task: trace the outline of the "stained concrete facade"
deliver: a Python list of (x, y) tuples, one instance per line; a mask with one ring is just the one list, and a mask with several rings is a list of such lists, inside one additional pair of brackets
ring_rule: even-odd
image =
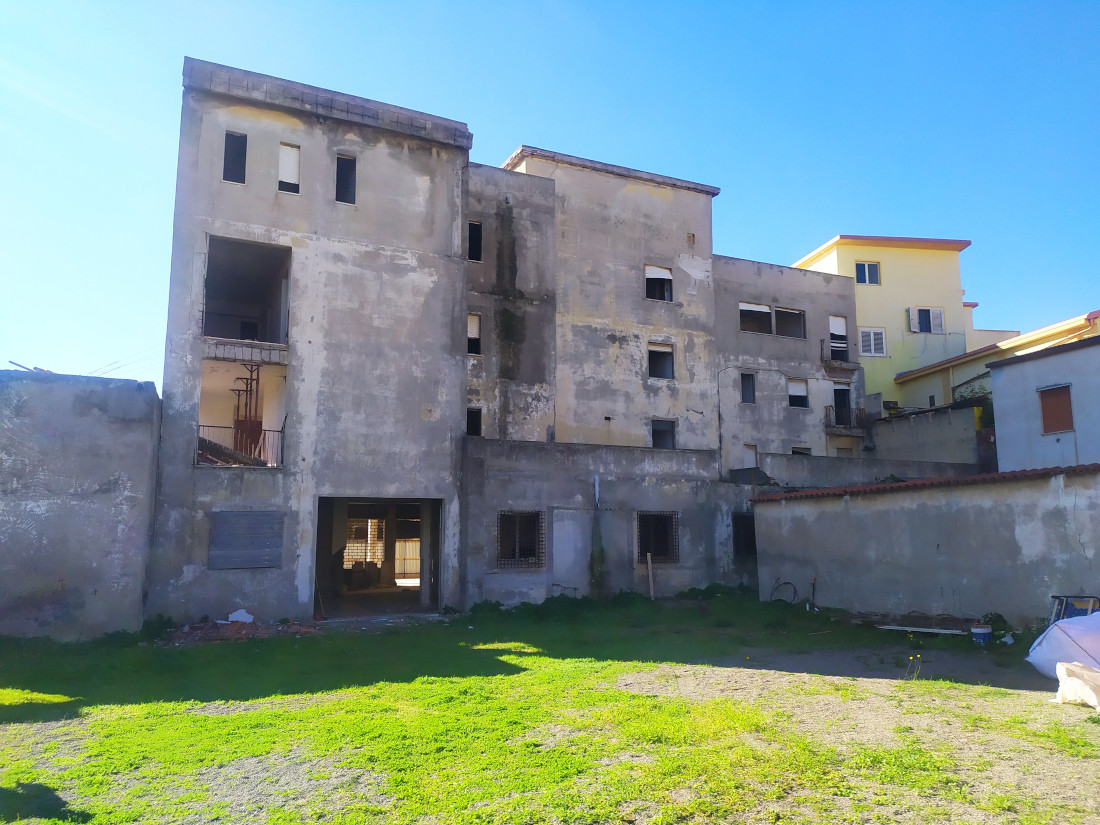
[(0, 635), (49, 635), (61, 640), (86, 639), (110, 632), (138, 630), (144, 617), (142, 600), (146, 560), (152, 528), (160, 403), (153, 384), (126, 380), (55, 375), (47, 373), (0, 371)]
[(1100, 408), (1100, 338), (1094, 337), (989, 364), (997, 425), (999, 470), (1006, 471), (1100, 462), (1100, 429), (1096, 425), (1096, 410)]
[(1096, 555), (1100, 533), (1100, 465), (1067, 469), (976, 477), (958, 481), (924, 482), (762, 497), (755, 500), (760, 595), (767, 599), (775, 582), (791, 581), (802, 595), (816, 576), (816, 598), (819, 605), (862, 611), (943, 613), (973, 618), (998, 611), (1015, 625), (1027, 624), (1048, 614), (1051, 594), (1095, 593), (1100, 585)]
[[(471, 135), (463, 123), (188, 58), (185, 71), (155, 537), (149, 563), (148, 610), (186, 619), (244, 606), (266, 618), (309, 615), (343, 548), (340, 535), (357, 507), (394, 526), (411, 511), (422, 513), (420, 608), (465, 607), (484, 598), (508, 602), (649, 587), (640, 567), (640, 533), (657, 535), (654, 589), (662, 595), (711, 582), (750, 582), (752, 566), (732, 535), (753, 488), (728, 482), (730, 469), (745, 466), (743, 444), (787, 452), (802, 446), (821, 456), (858, 452), (863, 433), (853, 418), (827, 419), (840, 385), (853, 411), (863, 406), (859, 365), (826, 353), (833, 315), (855, 321), (852, 279), (714, 256), (710, 207), (718, 188), (525, 146), (497, 169), (469, 162)], [(739, 301), (766, 302), (802, 317), (796, 333), (752, 335), (739, 332)], [(502, 524), (526, 535), (538, 526), (543, 556), (508, 560)], [(761, 374), (758, 405), (750, 415), (729, 383), (740, 369)], [(256, 521), (268, 532), (263, 548), (237, 552), (233, 531)], [(807, 383), (809, 404), (792, 408), (788, 387), (763, 376), (788, 375)], [(394, 577), (391, 536), (382, 575)]]

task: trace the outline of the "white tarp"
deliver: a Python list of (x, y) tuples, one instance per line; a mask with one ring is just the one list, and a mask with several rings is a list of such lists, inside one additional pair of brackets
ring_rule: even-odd
[(1100, 669), (1087, 666), (1076, 662), (1072, 663), (1059, 662), (1057, 666), (1057, 673), (1059, 680), (1059, 686), (1055, 701), (1059, 703), (1081, 704), (1090, 706), (1100, 712)]
[(1050, 626), (1035, 642), (1030, 649), (1027, 659), (1040, 673), (1053, 679), (1058, 678), (1057, 669), (1058, 662), (1077, 663), (1100, 669), (1100, 611), (1087, 616), (1079, 616), (1061, 620)]

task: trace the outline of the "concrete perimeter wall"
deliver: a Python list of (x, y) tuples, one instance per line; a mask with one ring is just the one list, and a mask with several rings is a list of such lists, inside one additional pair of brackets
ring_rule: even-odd
[(888, 480), (903, 480), (959, 477), (977, 474), (978, 464), (957, 464), (938, 461), (896, 460), (878, 460), (870, 458), (852, 458), (765, 453), (758, 456), (759, 468), (783, 487), (824, 488), (842, 485), (871, 484)]
[(820, 605), (862, 611), (945, 613), (969, 618), (996, 611), (1019, 625), (1048, 614), (1051, 594), (1079, 594), (1100, 592), (1100, 567), (1096, 544), (1100, 538), (1100, 467), (1092, 466), (1063, 474), (1038, 472), (986, 477), (930, 487), (919, 482), (876, 492), (798, 494), (754, 501), (761, 598), (768, 598), (775, 581), (791, 581), (802, 595), (817, 576), (816, 597)]
[[(754, 582), (755, 562), (744, 548), (734, 548), (731, 514), (746, 511), (752, 488), (716, 481), (717, 453), (713, 451), (656, 450), (644, 448), (467, 440), (463, 476), (464, 585), (467, 605), (486, 599), (512, 605), (521, 601), (539, 602), (553, 595), (612, 595), (623, 590), (649, 593), (646, 563), (638, 561), (635, 513), (643, 511), (678, 513), (679, 562), (654, 564), (654, 588), (657, 596), (669, 596), (691, 587), (703, 587), (714, 582), (736, 585)], [(543, 567), (521, 569), (497, 568), (497, 514), (510, 511), (542, 512), (545, 524), (546, 561)], [(603, 582), (593, 581), (592, 555), (602, 558)], [(595, 501), (598, 476), (599, 504)]]
[(152, 521), (160, 405), (154, 384), (134, 381), (0, 370), (0, 635), (49, 635), (62, 641), (88, 638), (114, 631), (139, 629), (143, 621), (142, 592)]

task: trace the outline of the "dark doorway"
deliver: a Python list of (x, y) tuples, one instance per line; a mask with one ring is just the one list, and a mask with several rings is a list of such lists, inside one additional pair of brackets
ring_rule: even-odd
[(438, 611), (441, 501), (436, 500), (321, 497), (318, 503), (318, 521), (316, 550), (315, 609), (327, 618), (346, 618), (362, 616)]
[(732, 514), (733, 556), (735, 574), (739, 577), (741, 586), (757, 589), (758, 585), (757, 562), (757, 551), (755, 533), (755, 518), (752, 512)]

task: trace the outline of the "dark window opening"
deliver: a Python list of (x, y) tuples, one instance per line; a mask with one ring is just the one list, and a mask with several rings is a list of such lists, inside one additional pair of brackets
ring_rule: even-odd
[(636, 519), (638, 562), (645, 564), (650, 556), (653, 563), (678, 563), (678, 512), (637, 512)]
[(481, 341), (481, 315), (472, 313), (468, 315), (467, 340), (468, 354), (478, 355), (482, 354)]
[(755, 534), (754, 513), (735, 513), (732, 518), (734, 561), (749, 560), (755, 560), (757, 553)]
[(853, 419), (851, 407), (851, 393), (850, 388), (842, 388), (834, 387), (833, 393), (834, 397), (834, 406), (835, 422), (837, 426), (845, 427), (849, 427), (853, 425)]
[(928, 407), (932, 407), (936, 406), (935, 397), (936, 395), (932, 394), (928, 396)]
[(482, 252), (482, 224), (477, 222), (468, 222), (468, 260), (478, 262), (483, 261)]
[(739, 306), (740, 314), (740, 331), (768, 334), (772, 334), (772, 314), (769, 306), (741, 302)]
[(247, 135), (226, 131), (225, 136), (223, 163), (223, 181), (245, 184), (245, 179), (247, 148)]
[(353, 157), (338, 155), (336, 161), (335, 201), (354, 205), (356, 201), (356, 159)]
[(1071, 389), (1069, 385), (1039, 390), (1042, 420), (1042, 430), (1043, 434), (1074, 431), (1071, 397)]
[(740, 377), (741, 387), (741, 399), (742, 403), (751, 404), (756, 404), (755, 393), (755, 374), (751, 373), (741, 373)]
[(856, 283), (863, 284), (878, 285), (880, 282), (879, 263), (860, 262), (856, 264)]
[(498, 517), (498, 543), (497, 568), (536, 568), (545, 566), (545, 521), (541, 512), (499, 512)]
[(792, 447), (792, 455), (796, 455), (811, 456), (812, 452), (811, 448), (807, 447)]
[(792, 310), (775, 308), (775, 327), (776, 335), (786, 337), (806, 339), (805, 311)]
[(931, 333), (932, 329), (932, 324), (931, 309), (922, 308), (918, 310), (918, 331), (924, 333)]
[(646, 278), (646, 298), (668, 302), (672, 302), (672, 281), (664, 278)]
[(651, 344), (648, 353), (648, 370), (650, 378), (674, 379), (674, 361), (672, 347), (668, 346)]
[(203, 324), (203, 334), (207, 336), (287, 344), (288, 324), (288, 280), (292, 250), (286, 247), (210, 237), (208, 247)]
[(664, 449), (675, 449), (676, 423), (674, 420), (653, 419), (651, 422), (651, 440), (653, 448)]
[(788, 379), (788, 392), (789, 406), (797, 408), (809, 408), (808, 389), (806, 380), (802, 379)]
[(466, 434), (469, 436), (476, 436), (480, 437), (482, 434), (482, 411), (478, 408), (467, 408), (467, 419)]

